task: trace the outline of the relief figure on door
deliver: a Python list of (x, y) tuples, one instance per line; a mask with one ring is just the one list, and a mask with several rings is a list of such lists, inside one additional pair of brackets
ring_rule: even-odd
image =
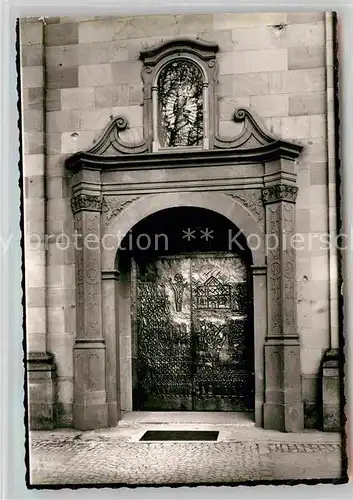
[(160, 258), (141, 269), (137, 265), (137, 304), (136, 317), (138, 348), (138, 409), (155, 410), (174, 410), (233, 411), (249, 409), (249, 397), (252, 393), (253, 375), (249, 361), (248, 337), (252, 334), (248, 320), (248, 294), (246, 265), (239, 257), (217, 256), (170, 257)]

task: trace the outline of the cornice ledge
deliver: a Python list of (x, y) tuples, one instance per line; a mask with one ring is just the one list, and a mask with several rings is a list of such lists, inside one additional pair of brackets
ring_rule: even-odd
[(218, 136), (215, 137), (215, 149), (231, 149), (255, 151), (263, 146), (269, 145), (273, 145), (273, 150), (277, 150), (278, 154), (278, 158), (287, 158), (293, 160), (299, 156), (304, 147), (293, 142), (285, 141), (265, 130), (261, 124), (260, 120), (253, 111), (245, 107), (235, 109), (233, 116), (233, 121), (237, 123), (244, 122), (244, 126), (239, 135), (233, 138), (226, 138)]
[(140, 50), (140, 60), (141, 60), (150, 65), (156, 64), (160, 58), (159, 56), (163, 53), (163, 56), (183, 50), (184, 51), (190, 51), (195, 52), (203, 59), (213, 58), (219, 49), (218, 44), (213, 42), (209, 42), (199, 39), (180, 38), (160, 43), (152, 47)]
[(220, 149), (192, 152), (173, 151), (167, 152), (131, 154), (111, 156), (102, 156), (85, 152), (78, 152), (66, 160), (66, 165), (69, 170), (76, 172), (85, 168), (103, 170), (125, 169), (129, 168), (139, 170), (164, 168), (168, 169), (173, 168), (191, 167), (218, 166), (242, 164), (253, 164), (273, 161), (284, 158), (294, 161), (299, 155), (298, 149), (289, 147), (281, 141), (276, 142), (260, 147), (244, 149)]

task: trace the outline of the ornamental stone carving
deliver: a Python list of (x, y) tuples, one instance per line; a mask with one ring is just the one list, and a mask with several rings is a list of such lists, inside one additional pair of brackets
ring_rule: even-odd
[[(98, 213), (94, 213), (90, 211), (90, 213), (86, 214), (85, 215), (85, 230), (87, 234), (98, 234), (100, 222), (100, 214)], [(93, 241), (92, 243), (93, 244), (88, 246), (88, 249), (97, 249), (97, 243)]]
[(285, 202), (287, 203), (283, 203), (283, 231), (288, 234), (292, 234), (294, 230), (294, 214), (293, 216), (294, 211), (294, 207), (293, 203), (291, 203)]
[(269, 226), (268, 224), (270, 234), (277, 235), (279, 234), (280, 228), (280, 207), (278, 204), (267, 208), (269, 211)]
[(285, 201), (295, 203), (298, 189), (296, 186), (285, 184), (278, 184), (270, 187), (263, 188), (262, 193), (263, 201), (266, 205), (266, 203), (272, 203), (280, 201)]
[(261, 223), (264, 221), (264, 209), (261, 197), (261, 194), (259, 190), (244, 190), (240, 192), (242, 193), (236, 191), (226, 192), (226, 195), (239, 200), (245, 207), (249, 209), (257, 220)]
[(102, 205), (101, 197), (100, 196), (84, 194), (81, 193), (74, 196), (71, 200), (71, 206), (73, 213), (76, 213), (83, 210), (88, 211), (101, 211)]
[(140, 197), (136, 196), (127, 199), (123, 199), (110, 196), (106, 196), (108, 197), (103, 197), (103, 210), (104, 224), (107, 225), (109, 224), (112, 218), (116, 216), (128, 205)]

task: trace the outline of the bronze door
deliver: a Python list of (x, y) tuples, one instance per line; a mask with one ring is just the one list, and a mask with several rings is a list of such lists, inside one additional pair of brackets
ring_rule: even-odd
[(246, 266), (241, 258), (224, 254), (203, 255), (161, 258), (145, 265), (136, 266), (136, 306), (135, 313), (137, 341), (137, 377), (136, 408), (142, 410), (156, 410), (241, 411), (253, 409), (252, 333), (248, 316), (249, 296)]

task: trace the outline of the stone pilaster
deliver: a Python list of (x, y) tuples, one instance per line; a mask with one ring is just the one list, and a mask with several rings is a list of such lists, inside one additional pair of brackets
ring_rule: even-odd
[(263, 405), (264, 383), (263, 377), (264, 369), (264, 361), (263, 348), (265, 341), (267, 326), (265, 310), (267, 310), (267, 270), (266, 266), (252, 266), (254, 311), (262, 311), (264, 314), (254, 314), (254, 333), (255, 337), (254, 342), (255, 379), (255, 424), (258, 428), (263, 426)]
[(263, 188), (263, 200), (266, 211), (266, 233), (268, 244), (267, 269), (268, 289), (267, 337), (265, 343), (265, 383), (264, 428), (292, 432), (300, 431), (303, 427), (303, 407), (301, 391), (300, 348), (299, 337), (297, 331), (296, 310), (295, 252), (292, 237), (295, 231), (295, 204), (297, 189), (294, 185), (282, 183)]
[(111, 271), (102, 271), (102, 283), (103, 305), (104, 310), (103, 319), (103, 334), (106, 346), (107, 386), (108, 422), (108, 426), (116, 426), (121, 414), (120, 401), (120, 381), (119, 358), (119, 344), (118, 310), (118, 294), (119, 272), (115, 270)]
[(101, 262), (100, 230), (101, 224), (100, 215), (102, 204), (100, 195), (79, 193), (72, 198), (72, 209), (75, 215), (76, 245), (76, 303), (77, 331), (74, 349), (74, 378), (75, 382), (74, 391), (73, 420), (74, 427), (84, 430), (108, 426), (108, 410), (106, 388), (106, 361), (105, 344), (102, 334)]

